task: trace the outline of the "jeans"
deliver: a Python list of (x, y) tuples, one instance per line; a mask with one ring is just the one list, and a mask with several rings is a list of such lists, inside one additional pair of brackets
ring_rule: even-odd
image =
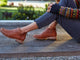
[[(75, 19), (77, 20), (67, 18), (60, 15), (49, 13), (47, 12), (41, 16), (35, 20), (35, 21), (38, 26), (38, 28), (41, 28), (47, 25), (48, 25), (55, 20), (58, 22), (56, 23), (59, 23), (71, 36), (75, 39), (79, 39), (80, 37), (80, 26), (79, 28), (80, 24), (79, 20)], [(62, 6), (74, 8), (78, 8), (77, 7), (74, 1), (74, 0), (60, 0), (60, 1), (59, 5)]]

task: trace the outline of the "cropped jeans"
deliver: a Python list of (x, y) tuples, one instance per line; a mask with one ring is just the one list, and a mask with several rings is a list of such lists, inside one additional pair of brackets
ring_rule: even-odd
[[(78, 19), (74, 20), (76, 19), (70, 19), (60, 15), (54, 14), (47, 12), (46, 13), (39, 17), (40, 18), (35, 19), (35, 21), (38, 26), (38, 28), (41, 28), (47, 25), (48, 25), (55, 20), (58, 22), (56, 23), (59, 23), (71, 36), (75, 39), (79, 40), (80, 38), (80, 22)], [(75, 4), (74, 0), (60, 0), (60, 1), (59, 5), (62, 6), (66, 7), (77, 8), (76, 4)]]

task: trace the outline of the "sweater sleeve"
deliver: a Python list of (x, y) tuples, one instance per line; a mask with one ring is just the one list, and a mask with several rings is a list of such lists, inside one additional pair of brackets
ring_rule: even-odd
[(80, 9), (76, 9), (65, 7), (61, 6), (59, 10), (59, 14), (68, 18), (79, 19), (80, 19)]
[(54, 5), (56, 6), (53, 5), (50, 12), (52, 13), (56, 13), (66, 17), (68, 18), (79, 19), (80, 19), (80, 9), (75, 9), (67, 7), (60, 6), (57, 4)]

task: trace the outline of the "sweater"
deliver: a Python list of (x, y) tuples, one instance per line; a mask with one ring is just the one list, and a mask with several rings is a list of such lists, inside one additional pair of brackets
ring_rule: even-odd
[(61, 5), (57, 4), (52, 5), (52, 7), (50, 11), (51, 13), (55, 13), (59, 14), (68, 18), (79, 19), (80, 19), (80, 9), (78, 8), (80, 8), (79, 4), (80, 4), (79, 0), (75, 0), (75, 2), (77, 6), (78, 7), (74, 9), (72, 8), (60, 6)]

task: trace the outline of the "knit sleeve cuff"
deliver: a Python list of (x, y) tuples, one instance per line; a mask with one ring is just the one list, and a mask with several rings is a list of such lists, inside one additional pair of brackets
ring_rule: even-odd
[(60, 4), (56, 4), (52, 5), (52, 7), (50, 11), (50, 13), (54, 13), (59, 14), (59, 9), (60, 11), (61, 6), (58, 5)]

